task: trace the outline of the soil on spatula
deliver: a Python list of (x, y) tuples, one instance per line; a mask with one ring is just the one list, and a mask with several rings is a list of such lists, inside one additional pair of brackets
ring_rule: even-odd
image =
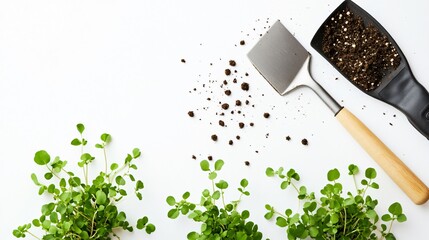
[(339, 69), (347, 78), (355, 83), (360, 88), (365, 91), (370, 91), (375, 89), (381, 84), (381, 80), (389, 73), (396, 69), (399, 65), (401, 60), (396, 48), (392, 44), (385, 35), (382, 34), (375, 26), (371, 25), (365, 26), (361, 17), (346, 8), (345, 10), (339, 12), (333, 17), (325, 27), (322, 45), (322, 49), (324, 53)]

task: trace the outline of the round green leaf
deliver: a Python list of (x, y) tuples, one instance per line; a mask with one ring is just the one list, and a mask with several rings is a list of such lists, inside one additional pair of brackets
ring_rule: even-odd
[(277, 225), (281, 227), (285, 227), (287, 226), (287, 222), (285, 218), (281, 217), (277, 217), (276, 222)]
[(355, 175), (358, 174), (359, 170), (359, 169), (356, 165), (352, 164), (348, 166), (349, 173), (347, 174), (351, 175)]
[(368, 179), (372, 179), (376, 178), (377, 174), (375, 169), (373, 168), (368, 168), (367, 170), (366, 168), (365, 175)]
[(400, 222), (405, 222), (407, 219), (406, 215), (402, 214), (401, 214), (397, 217), (397, 221)]
[(126, 183), (125, 179), (121, 176), (117, 176), (115, 179), (116, 183), (119, 185), (125, 185)]
[(102, 204), (106, 203), (107, 197), (105, 193), (102, 190), (98, 190), (96, 193), (96, 203), (99, 205), (104, 205)]
[(333, 181), (337, 180), (340, 176), (340, 174), (339, 170), (335, 168), (336, 169), (333, 169), (329, 171), (328, 172), (327, 177), (329, 181)]
[(402, 207), (400, 203), (396, 202), (392, 204), (391, 204), (388, 209), (388, 211), (392, 214), (397, 216), (402, 214)]
[(244, 188), (248, 186), (248, 180), (246, 179), (242, 179), (240, 183), (240, 185)]
[(172, 196), (168, 196), (166, 200), (167, 204), (171, 206), (174, 206), (176, 203), (176, 201), (174, 197)]
[(78, 125), (76, 126), (79, 133), (82, 134), (85, 129), (85, 127), (82, 123), (78, 123), (80, 124), (76, 124)]
[(273, 177), (275, 174), (275, 172), (273, 168), (269, 167), (268, 167), (265, 172), (268, 177)]
[(156, 229), (155, 225), (149, 223), (149, 224), (146, 225), (146, 233), (150, 234), (154, 232)]
[(183, 199), (185, 199), (189, 198), (190, 194), (189, 192), (185, 192), (182, 196)]
[(34, 161), (39, 165), (45, 165), (50, 162), (50, 156), (45, 150), (41, 150), (37, 152), (36, 152), (34, 157)]
[(82, 144), (82, 142), (78, 139), (76, 138), (71, 141), (71, 145), (76, 146), (78, 146)]
[(179, 215), (179, 213), (180, 213), (178, 209), (171, 209), (170, 211), (169, 209), (168, 216), (168, 217), (172, 219), (176, 219)]
[(210, 171), (210, 169), (209, 162), (206, 160), (204, 160), (200, 162), (200, 166), (203, 171)]
[(224, 161), (222, 160), (217, 160), (215, 163), (215, 169), (216, 171), (220, 171), (222, 168), (224, 164)]

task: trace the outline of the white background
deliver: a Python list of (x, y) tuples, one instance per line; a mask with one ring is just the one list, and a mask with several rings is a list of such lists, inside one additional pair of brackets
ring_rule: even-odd
[[(381, 189), (369, 193), (379, 200), (378, 212), (383, 214), (392, 202), (401, 202), (409, 221), (394, 226), (393, 231), (399, 239), (421, 239), (429, 223), (429, 205), (415, 206), (345, 131), (319, 99), (307, 88), (283, 97), (279, 96), (248, 62), (246, 54), (270, 24), (279, 19), (297, 37), (313, 56), (311, 69), (313, 76), (335, 98), (346, 106), (384, 141), (425, 183), (429, 184), (428, 140), (419, 134), (399, 111), (362, 93), (351, 85), (310, 47), (310, 40), (322, 22), (341, 1), (275, 0), (203, 1), (199, 0), (117, 1), (15, 1), (0, 1), (0, 209), (0, 239), (13, 239), (11, 233), (14, 228), (39, 216), (41, 205), (50, 200), (45, 196), (39, 196), (30, 178), (32, 172), (41, 176), (45, 170), (33, 162), (34, 153), (41, 148), (68, 161), (70, 170), (81, 171), (76, 166), (80, 151), (69, 144), (76, 135), (75, 125), (80, 122), (86, 125), (86, 137), (93, 147), (101, 133), (108, 132), (114, 137), (108, 152), (109, 161), (121, 161), (133, 147), (140, 147), (143, 152), (136, 175), (144, 181), (146, 187), (143, 192), (144, 200), (140, 202), (131, 197), (120, 204), (132, 222), (146, 214), (157, 227), (157, 231), (149, 236), (140, 231), (122, 234), (123, 239), (186, 239), (186, 234), (200, 227), (183, 216), (176, 220), (167, 219), (167, 195), (179, 196), (186, 191), (191, 191), (191, 200), (198, 201), (199, 192), (211, 185), (199, 168), (199, 161), (210, 156), (224, 159), (226, 163), (220, 177), (231, 183), (226, 200), (234, 200), (238, 195), (235, 190), (241, 178), (248, 178), (251, 196), (243, 199), (240, 209), (250, 209), (252, 220), (258, 223), (266, 238), (286, 239), (284, 230), (263, 218), (265, 203), (274, 204), (279, 210), (289, 208), (297, 210), (299, 206), (293, 190), (280, 191), (278, 180), (266, 178), (264, 172), (267, 166), (294, 168), (301, 174), (302, 183), (317, 192), (323, 186), (328, 169), (339, 168), (343, 174), (341, 179), (346, 189), (353, 190), (352, 180), (346, 175), (348, 163), (377, 168)], [(416, 77), (425, 87), (429, 88), (427, 65), (429, 34), (425, 23), (429, 22), (429, 4), (425, 1), (378, 1), (360, 0), (356, 2), (377, 18), (393, 36), (406, 56)], [(236, 99), (249, 100), (255, 107), (243, 106), (241, 110), (246, 116), (228, 114), (224, 118), (229, 127), (222, 128), (217, 125), (220, 109), (218, 101), (232, 101)], [(230, 59), (235, 59), (238, 81), (247, 81), (251, 85), (248, 94), (240, 90), (223, 73)], [(101, 152), (89, 146), (87, 150), (97, 157), (92, 176), (102, 164)], [(228, 79), (233, 94), (227, 98), (220, 87), (222, 79)], [(255, 123), (254, 127), (237, 128), (238, 121)], [(242, 136), (232, 147), (226, 143), (236, 135)], [(215, 143), (209, 139), (215, 132), (220, 140)], [(309, 146), (304, 146), (299, 142), (304, 138), (309, 139)], [(193, 119), (186, 115), (191, 109), (197, 114)], [(262, 117), (264, 112), (271, 112), (269, 120)], [(239, 40), (246, 40), (246, 45), (240, 47)], [(288, 135), (293, 139), (289, 142), (284, 139)], [(243, 161), (249, 161), (251, 166), (245, 166)]]

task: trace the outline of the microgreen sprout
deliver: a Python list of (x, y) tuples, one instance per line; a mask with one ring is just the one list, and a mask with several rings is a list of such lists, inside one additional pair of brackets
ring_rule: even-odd
[[(89, 166), (96, 158), (84, 150), (88, 142), (83, 136), (85, 128), (83, 124), (77, 124), (77, 129), (81, 137), (72, 140), (71, 145), (80, 147), (81, 154), (78, 166), (83, 169), (83, 181), (73, 172), (66, 170), (67, 161), (61, 160), (58, 156), (53, 159), (44, 149), (35, 153), (34, 160), (37, 165), (44, 166), (47, 170), (42, 181), (33, 173), (31, 178), (35, 185), (39, 187), (39, 195), (46, 194), (53, 200), (41, 207), (41, 216), (30, 223), (20, 226), (12, 232), (16, 238), (24, 238), (29, 235), (37, 239), (50, 240), (62, 239), (67, 240), (99, 240), (120, 239), (116, 232), (120, 229), (131, 232), (133, 228), (127, 220), (126, 213), (118, 209), (116, 204), (128, 195), (125, 188), (128, 182), (134, 184), (133, 190), (138, 199), (142, 199), (141, 191), (144, 187), (143, 182), (132, 175), (132, 171), (138, 169), (135, 160), (141, 156), (141, 151), (137, 148), (133, 149), (131, 153), (127, 154), (121, 166), (114, 162), (108, 167), (106, 148), (111, 141), (111, 136), (105, 132), (101, 136), (101, 142), (94, 146), (103, 150), (104, 161), (105, 165), (104, 171), (99, 173), (97, 177), (89, 183), (88, 176)], [(148, 221), (148, 217), (145, 216), (137, 220), (136, 229), (144, 229), (149, 234), (155, 231), (155, 226)], [(43, 237), (38, 237), (29, 229), (33, 226), (41, 229), (44, 233)]]
[(367, 168), (365, 171), (365, 177), (360, 182), (361, 187), (358, 185), (356, 177), (359, 172), (359, 168), (353, 164), (348, 167), (349, 173), (354, 179), (356, 190), (355, 194), (349, 192), (343, 197), (343, 186), (338, 181), (340, 177), (340, 173), (338, 169), (333, 169), (328, 171), (327, 176), (328, 183), (319, 192), (323, 195), (318, 199), (316, 199), (314, 192), (308, 192), (305, 186), (298, 187), (297, 183), (300, 179), (299, 175), (293, 168), (285, 172), (281, 166), (277, 171), (270, 167), (266, 169), (266, 175), (270, 177), (277, 177), (281, 179), (280, 189), (285, 189), (291, 186), (297, 192), (299, 200), (303, 202), (302, 207), (302, 212), (296, 214), (290, 209), (280, 212), (272, 206), (267, 203), (265, 207), (267, 211), (265, 218), (269, 220), (275, 217), (277, 225), (286, 229), (288, 239), (305, 239), (309, 238), (313, 239), (340, 240), (375, 240), (380, 239), (392, 240), (396, 239), (391, 231), (394, 221), (403, 222), (407, 219), (402, 210), (401, 204), (397, 202), (391, 204), (388, 209), (389, 213), (381, 216), (383, 223), (379, 223), (380, 218), (375, 209), (379, 202), (367, 194), (367, 189), (379, 189), (379, 185), (374, 180), (378, 174), (374, 168)]
[(258, 226), (248, 219), (251, 213), (248, 210), (238, 211), (237, 207), (243, 196), (249, 196), (250, 194), (246, 189), (248, 182), (246, 179), (242, 179), (238, 190), (240, 194), (238, 199), (229, 203), (225, 202), (225, 192), (229, 185), (225, 180), (216, 181), (219, 172), (222, 168), (224, 164), (224, 160), (217, 160), (214, 164), (214, 170), (210, 165), (209, 161), (205, 160), (200, 162), (200, 166), (203, 171), (208, 173), (208, 177), (211, 182), (211, 190), (207, 189), (203, 190), (200, 203), (194, 203), (188, 200), (191, 194), (187, 191), (182, 195), (181, 200), (177, 200), (172, 196), (168, 196), (166, 200), (168, 205), (174, 207), (168, 213), (168, 217), (175, 220), (180, 214), (185, 215), (197, 222), (202, 222), (200, 231), (193, 231), (187, 234), (187, 239), (192, 240), (262, 240), (262, 233), (258, 231)]

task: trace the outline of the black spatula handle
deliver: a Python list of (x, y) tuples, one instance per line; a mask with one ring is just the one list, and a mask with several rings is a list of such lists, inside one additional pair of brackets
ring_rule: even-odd
[(429, 92), (416, 80), (408, 66), (407, 66), (399, 72), (379, 94), (381, 99), (399, 109), (405, 114), (412, 125), (429, 140)]

